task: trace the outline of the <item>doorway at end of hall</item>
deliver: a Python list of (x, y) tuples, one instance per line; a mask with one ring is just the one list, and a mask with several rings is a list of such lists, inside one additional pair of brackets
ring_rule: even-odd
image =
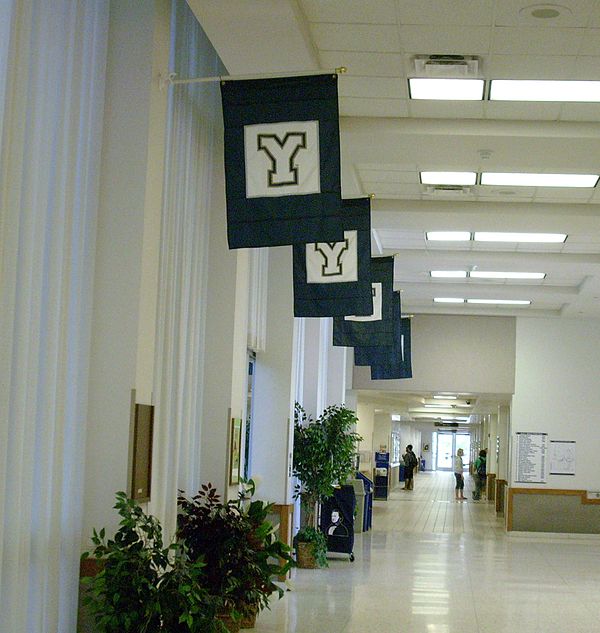
[(469, 433), (448, 432), (433, 432), (433, 438), (434, 450), (433, 450), (435, 470), (449, 471), (453, 469), (453, 458), (459, 448), (462, 448), (464, 453), (463, 458), (463, 463), (465, 470), (469, 470), (469, 462), (471, 441), (471, 437)]

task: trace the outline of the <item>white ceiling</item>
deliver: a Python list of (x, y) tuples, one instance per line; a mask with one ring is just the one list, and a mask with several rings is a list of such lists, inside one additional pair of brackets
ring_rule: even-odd
[[(410, 101), (407, 78), (415, 75), (413, 57), (434, 54), (458, 54), (479, 57), (481, 79), (600, 79), (600, 0), (564, 0), (559, 6), (535, 3), (535, 7), (558, 7), (559, 15), (553, 19), (533, 18), (531, 0), (192, 0), (188, 1), (231, 75), (326, 70), (345, 65), (348, 71), (339, 78), (343, 193), (346, 198), (374, 194), (372, 220), (374, 254), (395, 254), (395, 287), (402, 290), (403, 313), (478, 314), (600, 318), (600, 189), (575, 189), (474, 186), (463, 192), (433, 192), (420, 184), (419, 170), (572, 173), (600, 172), (600, 104)], [(569, 235), (566, 243), (547, 246), (425, 242), (425, 230), (565, 232)], [(543, 282), (489, 282), (478, 280), (433, 280), (428, 271), (446, 269), (547, 272)], [(434, 295), (472, 298), (532, 300), (528, 307), (457, 306), (433, 304)]]
[[(420, 184), (419, 171), (464, 171), (582, 173), (600, 173), (600, 104), (410, 101), (407, 78), (415, 75), (414, 56), (450, 54), (478, 57), (480, 79), (523, 79), (600, 80), (600, 0), (561, 0), (560, 4), (548, 5), (529, 0), (197, 0), (187, 0), (231, 75), (313, 71), (348, 68), (339, 78), (343, 196), (354, 197), (372, 194), (373, 254), (395, 254), (395, 288), (402, 290), (403, 313), (421, 313), (600, 318), (600, 189), (572, 189), (474, 186), (463, 192), (433, 192)], [(544, 246), (425, 242), (425, 230), (564, 232), (569, 236), (565, 244)], [(429, 270), (473, 270), (545, 272), (547, 277), (539, 282), (430, 279)], [(416, 419), (428, 414), (420, 406), (434, 395), (370, 392), (367, 397), (386, 410)], [(528, 308), (433, 304), (434, 296), (499, 299), (530, 299)], [(471, 394), (473, 422), (509, 400), (506, 394)], [(556, 8), (560, 14), (552, 20), (531, 17), (534, 8)]]

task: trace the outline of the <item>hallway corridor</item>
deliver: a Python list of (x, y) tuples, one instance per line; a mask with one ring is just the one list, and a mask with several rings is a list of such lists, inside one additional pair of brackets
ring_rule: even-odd
[[(508, 535), (504, 532), (503, 519), (497, 519), (492, 505), (485, 502), (455, 502), (453, 498), (453, 473), (419, 473), (412, 492), (397, 489), (388, 500), (375, 502), (372, 532), (356, 535), (355, 546), (356, 562), (350, 563), (347, 558), (331, 559), (329, 568), (322, 570), (295, 570), (291, 582), (292, 590), (257, 619), (256, 633), (466, 633), (593, 633), (600, 632), (600, 541), (597, 537), (575, 536)], [(472, 482), (468, 475), (466, 494), (471, 497)]]

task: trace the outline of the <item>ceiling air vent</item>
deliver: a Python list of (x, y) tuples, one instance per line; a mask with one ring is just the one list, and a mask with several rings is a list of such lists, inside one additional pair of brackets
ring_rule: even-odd
[(434, 78), (475, 78), (479, 77), (479, 73), (480, 59), (474, 56), (452, 55), (430, 55), (428, 56), (418, 56), (414, 58), (414, 62), (415, 76), (419, 77)]
[(460, 196), (467, 195), (471, 194), (471, 186), (451, 185), (425, 185), (425, 193), (432, 195), (447, 195)]
[(450, 423), (443, 422), (439, 422), (435, 421), (434, 426), (438, 427), (442, 427), (455, 428), (459, 426), (460, 425), (456, 422), (448, 422)]

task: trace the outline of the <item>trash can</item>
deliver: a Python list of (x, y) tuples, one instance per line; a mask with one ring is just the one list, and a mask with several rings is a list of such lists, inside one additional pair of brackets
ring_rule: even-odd
[(324, 500), (321, 506), (320, 529), (326, 535), (328, 552), (349, 554), (350, 561), (354, 561), (353, 545), (354, 541), (354, 517), (356, 505), (356, 498), (353, 485), (346, 485), (335, 489), (332, 497)]
[(363, 482), (365, 494), (365, 515), (363, 527), (363, 531), (367, 531), (371, 529), (372, 525), (373, 494), (374, 486), (374, 482), (362, 473), (358, 472), (356, 477)]
[(354, 532), (358, 533), (366, 531), (366, 514), (367, 510), (366, 505), (366, 495), (364, 483), (361, 479), (353, 479), (348, 481), (353, 487), (356, 499), (356, 511), (354, 525)]

